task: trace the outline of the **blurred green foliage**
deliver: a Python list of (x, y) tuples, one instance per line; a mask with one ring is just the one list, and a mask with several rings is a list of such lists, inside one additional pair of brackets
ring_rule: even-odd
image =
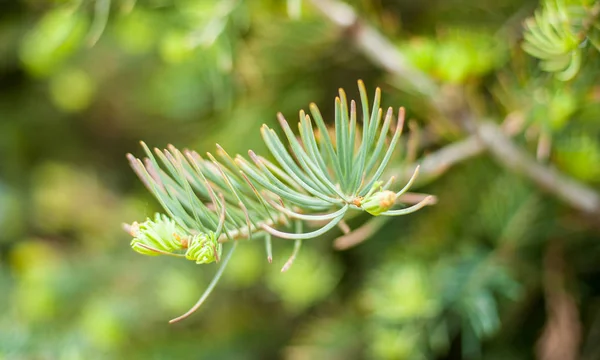
[(543, 2), (543, 7), (535, 12), (535, 16), (527, 20), (525, 24), (527, 30), (524, 36), (525, 40), (523, 47), (528, 53), (542, 60), (540, 64), (543, 70), (555, 73), (557, 79), (565, 81), (570, 80), (576, 76), (581, 66), (586, 48), (589, 42), (595, 50), (600, 51), (600, 23), (598, 19), (600, 15), (600, 4), (592, 0), (548, 0)]
[[(419, 191), (436, 194), (440, 203), (415, 215), (387, 221), (368, 241), (342, 253), (331, 248), (332, 234), (306, 243), (290, 272), (279, 273), (292, 248), (291, 243), (275, 248), (273, 265), (268, 263), (261, 243), (242, 241), (217, 290), (199, 312), (182, 324), (168, 325), (165, 320), (186, 310), (209, 282), (216, 268), (168, 259), (140, 257), (129, 249), (130, 238), (120, 227), (120, 222), (150, 217), (159, 208), (128, 167), (124, 153), (138, 153), (138, 139), (163, 148), (169, 143), (202, 151), (213, 151), (215, 141), (233, 153), (264, 149), (258, 131), (261, 123), (274, 124), (277, 110), (292, 119), (313, 100), (330, 120), (333, 112), (331, 98), (340, 86), (356, 99), (355, 80), (363, 78), (369, 90), (381, 85), (386, 107), (403, 105), (422, 131), (432, 131), (432, 141), (423, 141), (417, 156), (425, 156), (462, 136), (397, 81), (362, 54), (349, 37), (315, 10), (309, 1), (106, 0), (0, 0), (0, 283), (0, 359), (206, 359), (528, 359), (535, 356), (538, 339), (554, 313), (547, 295), (545, 256), (550, 245), (559, 244), (563, 252), (565, 284), (561, 289), (575, 299), (581, 335), (577, 342), (581, 359), (600, 359), (596, 338), (600, 323), (600, 252), (597, 219), (588, 219), (482, 155), (458, 165)], [(416, 66), (449, 91), (464, 92), (467, 101), (496, 120), (515, 114), (523, 118), (524, 130), (514, 141), (533, 152), (542, 138), (552, 139), (547, 163), (596, 190), (600, 189), (600, 69), (597, 51), (585, 51), (576, 76), (566, 83), (539, 69), (538, 61), (522, 50), (523, 21), (539, 6), (534, 1), (352, 1), (347, 2), (369, 23), (390, 39)], [(362, 215), (348, 222), (354, 229), (370, 217)], [(393, 165), (397, 170), (402, 164), (398, 156)], [(108, 17), (101, 13), (108, 2)]]

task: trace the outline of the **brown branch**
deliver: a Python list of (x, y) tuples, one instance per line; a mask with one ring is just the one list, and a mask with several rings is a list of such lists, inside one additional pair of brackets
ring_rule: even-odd
[(555, 195), (566, 203), (577, 209), (586, 213), (596, 214), (600, 214), (600, 196), (595, 191), (567, 176), (562, 174), (555, 169), (551, 167), (544, 166), (535, 161), (533, 157), (517, 146), (503, 133), (497, 125), (491, 122), (484, 122), (477, 126), (477, 134), (482, 141), (496, 160), (508, 168), (524, 175), (545, 190)]
[(576, 301), (567, 289), (568, 280), (565, 269), (566, 265), (563, 251), (557, 242), (550, 242), (549, 246), (545, 253), (543, 279), (543, 285), (545, 296), (547, 317), (545, 327), (536, 345), (536, 354), (538, 360), (574, 360), (579, 358), (579, 349), (581, 341), (582, 329), (579, 310)]
[[(540, 164), (530, 155), (513, 143), (510, 139), (508, 134), (497, 125), (491, 122), (484, 122), (477, 126), (476, 134), (464, 140), (447, 146), (424, 157), (420, 164), (420, 183), (429, 182), (440, 176), (452, 166), (478, 155), (487, 149), (497, 161), (507, 168), (526, 176), (544, 190), (554, 195), (571, 206), (585, 213), (600, 214), (600, 196), (597, 192), (550, 167)], [(418, 164), (411, 164), (400, 171), (397, 176), (401, 179), (408, 179)]]
[[(405, 181), (409, 179), (413, 173), (417, 165), (420, 165), (419, 177), (416, 183), (423, 184), (431, 182), (443, 174), (453, 166), (481, 154), (486, 150), (486, 146), (475, 133), (465, 139), (448, 145), (423, 157), (420, 162), (414, 162), (402, 168), (401, 170), (395, 169), (392, 174), (400, 179)], [(506, 136), (513, 136), (521, 132), (525, 123), (523, 115), (517, 112), (508, 115), (504, 120), (501, 127)]]
[(347, 234), (342, 235), (334, 240), (333, 247), (338, 250), (345, 250), (349, 248), (353, 247), (359, 244), (368, 239), (384, 225), (390, 218), (381, 216), (383, 217), (376, 217), (362, 225), (362, 226)]
[(486, 149), (483, 144), (476, 136), (472, 136), (466, 139), (446, 146), (435, 152), (429, 154), (422, 158), (421, 162), (416, 162), (406, 166), (399, 170), (394, 171), (399, 179), (405, 180), (410, 178), (414, 171), (417, 165), (420, 165), (419, 176), (417, 179), (417, 184), (424, 184), (432, 181), (440, 176), (453, 166), (466, 160), (482, 153)]

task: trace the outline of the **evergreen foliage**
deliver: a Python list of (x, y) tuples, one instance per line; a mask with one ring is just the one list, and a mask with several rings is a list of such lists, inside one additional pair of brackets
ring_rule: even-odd
[[(183, 256), (199, 264), (218, 261), (221, 250), (221, 242), (252, 238), (257, 234), (266, 238), (268, 258), (271, 262), (271, 235), (283, 239), (292, 239), (296, 241), (294, 253), (281, 271), (288, 270), (297, 255), (303, 240), (318, 237), (339, 224), (350, 209), (365, 211), (374, 216), (396, 216), (410, 214), (433, 202), (430, 195), (408, 208), (392, 210), (398, 197), (407, 192), (418, 174), (418, 166), (406, 186), (397, 192), (388, 190), (394, 182), (393, 177), (384, 184), (380, 179), (393, 154), (404, 124), (404, 109), (400, 108), (396, 125), (392, 126), (393, 110), (389, 107), (382, 124), (381, 93), (377, 88), (371, 112), (363, 82), (358, 83), (362, 106), (362, 131), (358, 128), (356, 103), (351, 101), (350, 106), (342, 89), (335, 101), (335, 136), (333, 142), (320, 112), (315, 104), (311, 104), (311, 112), (319, 130), (316, 135), (310, 116), (300, 110), (298, 126), (300, 142), (281, 113), (277, 116), (289, 143), (289, 152), (274, 130), (264, 125), (261, 130), (263, 139), (276, 161), (275, 164), (249, 150), (252, 163), (239, 155), (234, 159), (218, 144), (217, 158), (208, 152), (205, 160), (197, 152), (185, 151), (185, 155), (173, 146), (163, 151), (155, 149), (156, 156), (162, 161), (162, 168), (146, 145), (142, 143), (148, 157), (143, 160), (128, 156), (132, 167), (170, 216), (156, 214), (156, 221), (148, 220), (140, 225), (136, 223), (124, 226), (133, 235), (132, 248), (142, 254)], [(302, 232), (301, 221), (326, 222), (318, 230)], [(295, 232), (283, 232), (274, 227), (289, 224), (291, 220), (296, 221)], [(386, 144), (390, 129), (394, 129), (390, 143)]]
[(597, 1), (581, 0), (548, 0), (543, 2), (543, 7), (535, 12), (535, 16), (525, 22), (526, 31), (524, 35), (525, 41), (523, 45), (524, 50), (541, 60), (541, 68), (546, 71), (556, 73), (557, 78), (564, 81), (574, 78), (582, 65), (584, 53), (589, 44), (600, 52), (600, 5)]
[[(501, 1), (481, 0), (413, 1), (304, 0), (268, 1), (234, 0), (15, 0), (2, 2), (0, 17), (0, 289), (0, 359), (188, 358), (193, 359), (543, 359), (600, 359), (597, 335), (600, 328), (600, 251), (597, 220), (600, 215), (600, 59), (598, 49), (598, 0)], [(189, 315), (202, 304), (202, 311), (171, 327), (163, 321), (173, 314)], [(388, 105), (406, 105), (406, 124), (401, 135), (403, 112), (386, 112)], [(360, 80), (380, 88), (370, 100)], [(318, 105), (297, 116), (299, 107), (312, 101)], [(412, 210), (434, 201), (411, 216), (389, 216)], [(141, 183), (126, 164), (124, 153), (141, 154), (128, 157)], [(162, 149), (137, 148), (139, 139)], [(118, 224), (138, 219), (123, 231)]]

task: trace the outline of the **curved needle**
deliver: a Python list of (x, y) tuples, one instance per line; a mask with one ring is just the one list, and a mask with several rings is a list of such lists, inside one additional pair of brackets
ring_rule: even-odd
[(301, 234), (281, 232), (265, 224), (262, 224), (262, 228), (266, 231), (274, 236), (285, 239), (308, 239), (313, 238), (319, 236), (323, 234), (338, 224), (342, 219), (350, 205), (346, 204), (341, 210), (341, 215), (340, 215), (332, 220), (327, 224), (321, 228), (315, 231)]
[(298, 213), (291, 210), (275, 202), (268, 198), (269, 203), (275, 208), (280, 211), (292, 218), (303, 220), (312, 221), (318, 221), (329, 220), (337, 217), (341, 214), (345, 213), (348, 209), (342, 208), (335, 212), (329, 214), (315, 215), (310, 215)]
[[(220, 196), (222, 206), (219, 218), (219, 222), (217, 228), (215, 232), (216, 236), (217, 240), (219, 238), (224, 227), (226, 216), (226, 205), (223, 193), (219, 193), (219, 198)], [(217, 207), (216, 201), (213, 206)]]
[(186, 257), (184, 256), (186, 255), (173, 253), (158, 249), (152, 247), (141, 243), (137, 243), (133, 245), (134, 247), (137, 246), (144, 248), (144, 249), (152, 251), (160, 254), (172, 256), (177, 257)]
[(410, 188), (416, 179), (419, 173), (420, 165), (417, 165), (413, 173), (413, 174), (407, 184), (398, 192), (396, 194), (397, 197), (403, 194), (410, 189)]
[(237, 246), (238, 242), (234, 241), (231, 249), (221, 264), (210, 284), (195, 305), (189, 310), (184, 314), (180, 316), (169, 321), (170, 324), (180, 321), (186, 318), (196, 311), (203, 303), (208, 297), (220, 279), (228, 263), (231, 258), (233, 253)]
[(392, 210), (381, 213), (380, 215), (391, 216), (393, 216), (404, 215), (412, 213), (418, 210), (431, 203), (435, 198), (432, 196), (428, 196), (420, 202), (410, 207), (404, 209), (396, 210)]

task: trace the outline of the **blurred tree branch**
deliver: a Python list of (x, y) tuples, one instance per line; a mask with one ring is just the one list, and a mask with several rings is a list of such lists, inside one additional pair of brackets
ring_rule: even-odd
[(564, 251), (558, 242), (554, 241), (549, 244), (544, 257), (543, 287), (546, 299), (546, 305), (548, 316), (544, 330), (537, 342), (536, 349), (536, 355), (539, 360), (574, 360), (579, 358), (579, 348), (582, 333), (579, 310), (576, 301), (567, 289), (569, 283), (566, 269), (567, 265), (564, 258)]
[(506, 167), (516, 172), (521, 173), (526, 176), (542, 188), (551, 193), (571, 206), (586, 213), (600, 214), (600, 197), (595, 191), (588, 187), (561, 173), (555, 169), (536, 162), (534, 158), (516, 145), (504, 134), (496, 124), (486, 121), (477, 125), (476, 133), (490, 153), (495, 157), (497, 161)]
[[(421, 175), (426, 178), (438, 176), (451, 166), (474, 156), (486, 149), (494, 156), (497, 161), (507, 168), (523, 174), (546, 191), (554, 195), (574, 208), (586, 213), (600, 214), (600, 196), (592, 189), (562, 174), (556, 170), (538, 163), (509, 139), (498, 126), (491, 122), (477, 122), (473, 112), (465, 103), (463, 109), (450, 109), (453, 107), (439, 106), (446, 102), (439, 98), (442, 94), (433, 80), (421, 71), (411, 66), (401, 52), (387, 39), (374, 28), (364, 23), (350, 6), (337, 0), (311, 0), (312, 4), (329, 20), (347, 31), (358, 48), (375, 63), (393, 75), (407, 82), (430, 100), (432, 104), (446, 116), (458, 123), (474, 124), (476, 128), (471, 136), (460, 142), (452, 144), (424, 158), (421, 162)], [(402, 171), (402, 178), (414, 168), (415, 164)]]
[(436, 83), (429, 78), (428, 76), (412, 66), (401, 52), (388, 41), (385, 37), (372, 27), (364, 23), (350, 6), (342, 2), (329, 0), (311, 0), (312, 4), (326, 16), (331, 21), (343, 29), (348, 31), (359, 49), (370, 59), (375, 63), (390, 73), (408, 82), (411, 86), (422, 94), (431, 97), (435, 97), (438, 91)]

